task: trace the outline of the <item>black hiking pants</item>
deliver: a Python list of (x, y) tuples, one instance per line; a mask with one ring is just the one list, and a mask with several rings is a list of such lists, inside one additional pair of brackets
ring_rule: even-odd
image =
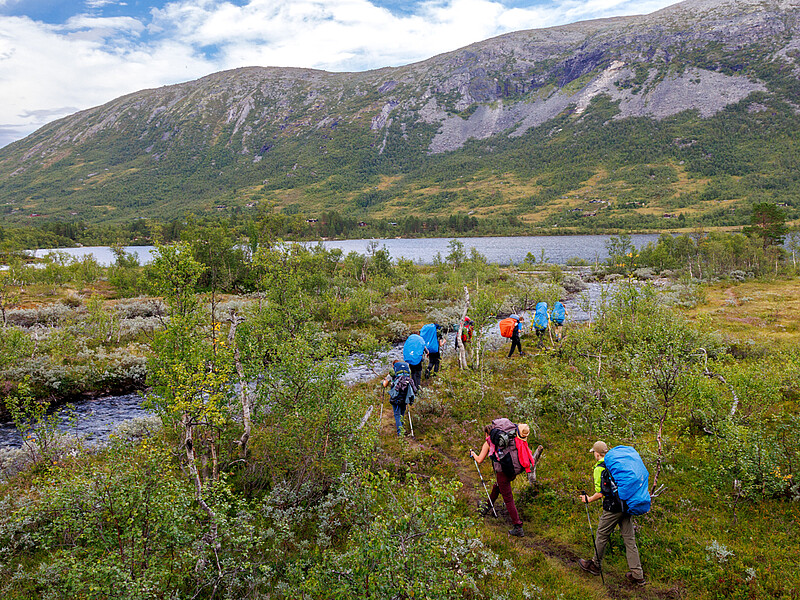
[(522, 348), (518, 330), (516, 328), (513, 332), (511, 339), (512, 343), (511, 349), (508, 355), (509, 358), (513, 355), (515, 348), (518, 349), (519, 354), (522, 355)]
[(438, 373), (440, 366), (440, 352), (430, 352), (428, 360), (429, 360), (428, 365), (426, 369), (426, 378), (430, 377), (432, 372), (434, 373)]
[(409, 368), (411, 375), (411, 377), (415, 384), (417, 389), (419, 389), (421, 384), (422, 370), (422, 360), (420, 363), (416, 365), (409, 364)]

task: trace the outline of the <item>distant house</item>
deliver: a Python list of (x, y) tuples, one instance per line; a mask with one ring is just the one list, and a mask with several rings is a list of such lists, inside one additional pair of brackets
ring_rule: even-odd
[(398, 223), (396, 222), (389, 222), (388, 225), (393, 227), (398, 225)]
[(360, 227), (366, 227), (367, 225), (367, 223), (362, 221), (358, 223), (359, 228)]
[(318, 219), (314, 218), (309, 218), (311, 219), (306, 219), (307, 223), (317, 223), (318, 221)]

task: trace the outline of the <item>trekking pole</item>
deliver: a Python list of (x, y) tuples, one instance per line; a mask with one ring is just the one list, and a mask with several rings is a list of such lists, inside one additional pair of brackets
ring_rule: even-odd
[(382, 427), (382, 423), (383, 407), (385, 396), (385, 386), (381, 386), (382, 391), (381, 400), (381, 407), (379, 421), (379, 426), (378, 433), (380, 433)]
[[(598, 566), (600, 573), (601, 578), (603, 585), (605, 585), (603, 572), (602, 571), (602, 562), (598, 555), (597, 551), (596, 542), (591, 522), (591, 520), (588, 508), (588, 502), (584, 502), (585, 507), (593, 545), (595, 554), (598, 560)], [(585, 490), (581, 490), (581, 495), (585, 498), (589, 498)]]
[(407, 410), (409, 423), (411, 436), (413, 439), (414, 435), (413, 425), (411, 417), (411, 414), (410, 405), (409, 405)]
[(490, 506), (495, 517), (497, 518), (498, 516), (492, 501), (479, 467), (477, 461), (474, 456), (474, 452), (471, 448), (469, 451), (470, 455), (473, 459), (481, 481), (483, 485)]

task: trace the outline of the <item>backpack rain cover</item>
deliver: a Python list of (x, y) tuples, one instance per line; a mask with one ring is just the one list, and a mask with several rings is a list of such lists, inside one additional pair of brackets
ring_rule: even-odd
[(403, 355), (404, 361), (411, 365), (417, 365), (421, 363), (425, 349), (425, 341), (419, 334), (411, 334), (405, 342), (403, 349)]
[(560, 301), (556, 301), (551, 312), (551, 321), (555, 324), (559, 326), (563, 325), (565, 320), (566, 314), (565, 307)]
[(623, 504), (623, 511), (632, 515), (641, 515), (649, 512), (651, 505), (651, 498), (648, 490), (649, 480), (649, 474), (639, 454), (632, 446), (616, 446), (607, 452), (604, 458), (605, 465), (616, 482), (619, 497)]
[(533, 324), (536, 330), (542, 331), (547, 329), (549, 324), (548, 311), (548, 307), (546, 302), (543, 301), (536, 304), (535, 313)]
[(501, 336), (505, 338), (512, 338), (514, 330), (517, 327), (518, 321), (511, 317), (509, 317), (500, 321), (499, 325)]
[(437, 326), (432, 323), (431, 324), (427, 324), (420, 329), (420, 336), (422, 337), (429, 352), (439, 352), (439, 343), (437, 333)]

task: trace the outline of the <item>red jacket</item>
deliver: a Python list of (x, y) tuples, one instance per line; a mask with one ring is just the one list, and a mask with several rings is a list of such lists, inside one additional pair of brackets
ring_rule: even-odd
[(515, 437), (515, 441), (518, 458), (520, 465), (526, 472), (530, 473), (531, 469), (535, 466), (535, 462), (533, 458), (532, 453), (526, 440), (522, 439), (519, 437)]

